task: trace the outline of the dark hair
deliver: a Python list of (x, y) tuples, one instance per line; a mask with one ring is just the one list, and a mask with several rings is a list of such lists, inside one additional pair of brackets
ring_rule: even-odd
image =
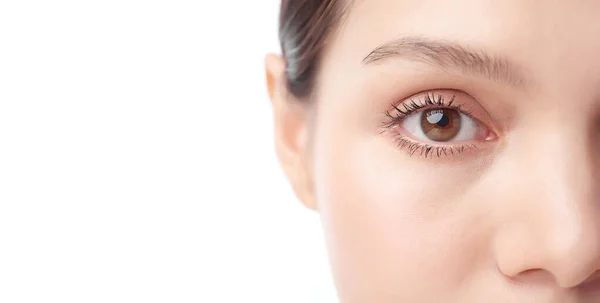
[(342, 14), (342, 2), (349, 0), (282, 0), (280, 14), (279, 35), (282, 51), (286, 64), (285, 70), (289, 92), (299, 98), (306, 97), (311, 93), (326, 39), (336, 27)]

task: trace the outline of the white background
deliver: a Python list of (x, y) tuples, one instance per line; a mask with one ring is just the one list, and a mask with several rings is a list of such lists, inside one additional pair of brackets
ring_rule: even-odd
[(0, 1), (0, 302), (314, 302), (335, 302), (318, 217), (297, 202), (278, 166), (273, 149), (271, 111), (264, 86), (263, 57), (269, 51), (278, 52), (277, 29), (278, 0), (194, 1), (105, 0), (101, 1), (7, 1)]

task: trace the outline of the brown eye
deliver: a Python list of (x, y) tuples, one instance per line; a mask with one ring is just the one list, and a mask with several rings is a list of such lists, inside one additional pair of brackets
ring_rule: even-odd
[(431, 109), (423, 111), (420, 121), (421, 128), (425, 136), (430, 140), (438, 142), (443, 142), (452, 140), (458, 135), (461, 129), (461, 114), (456, 110), (448, 108), (438, 108), (436, 109)]

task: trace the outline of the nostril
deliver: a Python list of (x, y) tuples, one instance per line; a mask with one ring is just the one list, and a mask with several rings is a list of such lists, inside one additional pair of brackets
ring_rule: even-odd
[(597, 270), (585, 280), (582, 284), (582, 285), (595, 284), (600, 282), (600, 270)]
[(595, 273), (590, 276), (587, 280), (580, 285), (581, 290), (589, 292), (600, 292), (600, 271), (596, 271)]
[(546, 270), (538, 268), (530, 269), (523, 271), (519, 273), (513, 277), (509, 277), (513, 283), (520, 284), (551, 284), (556, 282), (554, 277), (551, 273)]
[(540, 272), (540, 271), (544, 271), (544, 270), (540, 268), (537, 268), (533, 269), (529, 269), (524, 271), (518, 274), (521, 276), (535, 275), (536, 274)]

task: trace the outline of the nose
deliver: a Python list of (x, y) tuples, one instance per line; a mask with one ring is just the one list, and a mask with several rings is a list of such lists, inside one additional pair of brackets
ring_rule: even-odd
[[(542, 149), (513, 150), (517, 160), (505, 165), (509, 178), (505, 178), (504, 189), (493, 199), (495, 203), (502, 203), (502, 208), (494, 244), (494, 251), (498, 267), (505, 276), (523, 283), (547, 283), (551, 282), (562, 288), (572, 288), (582, 284), (598, 276), (596, 272), (600, 267), (600, 227), (598, 190), (595, 183), (597, 177), (594, 151), (583, 137), (572, 134), (562, 134), (555, 132), (537, 138), (532, 144), (542, 144)], [(568, 144), (574, 141), (579, 144)]]

